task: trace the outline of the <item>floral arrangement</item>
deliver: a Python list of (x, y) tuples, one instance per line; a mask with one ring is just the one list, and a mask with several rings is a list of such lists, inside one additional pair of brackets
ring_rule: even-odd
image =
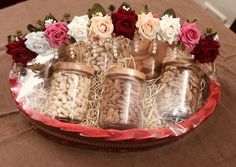
[(177, 18), (173, 9), (168, 9), (160, 18), (156, 14), (150, 11), (149, 7), (146, 4), (138, 15), (127, 3), (123, 3), (116, 12), (114, 6), (110, 4), (109, 8), (110, 12), (106, 12), (104, 8), (99, 4), (95, 4), (88, 10), (88, 14), (83, 16), (75, 16), (71, 21), (69, 20), (70, 14), (65, 14), (62, 20), (58, 20), (50, 14), (43, 20), (38, 20), (38, 26), (28, 25), (29, 33), (25, 35), (19, 31), (14, 35), (10, 35), (8, 38), (8, 44), (6, 45), (7, 53), (11, 55), (13, 59), (16, 63), (20, 63), (25, 66), (36, 57), (40, 55), (42, 56), (51, 52), (55, 54), (55, 59), (58, 59), (58, 49), (63, 45), (67, 45), (75, 42), (86, 41), (89, 39), (95, 39), (93, 40), (112, 38), (116, 36), (123, 36), (131, 40), (133, 39), (136, 31), (143, 39), (164, 41), (171, 45), (175, 45), (179, 47), (183, 50), (186, 50), (195, 56), (195, 60), (204, 63), (214, 62), (214, 61), (219, 54), (219, 49), (220, 45), (218, 41), (219, 36), (209, 28), (203, 34), (199, 28), (198, 28), (196, 19), (192, 22), (188, 21), (184, 22), (181, 26), (180, 18)]
[[(26, 96), (31, 106), (42, 114), (65, 121), (77, 122), (74, 118), (82, 115), (79, 123), (86, 126), (98, 126), (97, 124), (100, 111), (100, 101), (103, 97), (104, 84), (106, 72), (113, 67), (118, 67), (118, 72), (122, 68), (141, 72), (145, 77), (144, 82), (148, 83), (145, 88), (144, 99), (140, 104), (144, 104), (144, 129), (156, 128), (158, 127), (169, 126), (170, 122), (163, 121), (162, 117), (156, 113), (160, 100), (156, 98), (158, 94), (163, 88), (158, 82), (164, 82), (164, 87), (167, 83), (172, 81), (172, 75), (170, 71), (166, 72), (166, 76), (160, 76), (159, 71), (163, 68), (155, 62), (156, 57), (160, 56), (158, 43), (164, 44), (171, 48), (176, 48), (191, 58), (195, 59), (194, 63), (208, 65), (215, 61), (220, 51), (219, 36), (212, 29), (208, 28), (203, 32), (198, 27), (197, 20), (181, 22), (173, 9), (168, 9), (161, 15), (151, 11), (145, 4), (139, 12), (132, 9), (129, 4), (124, 2), (116, 11), (115, 5), (110, 5), (107, 12), (101, 4), (94, 4), (88, 11), (86, 15), (80, 16), (76, 16), (70, 20), (70, 14), (65, 13), (62, 19), (57, 19), (51, 14), (47, 15), (44, 19), (38, 21), (36, 25), (29, 24), (27, 28), (29, 32), (25, 34), (19, 31), (14, 35), (8, 36), (7, 53), (12, 56), (15, 63), (15, 71), (19, 72), (17, 67), (20, 67), (20, 78), (24, 77), (22, 90), (28, 90), (21, 93), (21, 97)], [(53, 106), (54, 102), (52, 98), (50, 105), (46, 106), (49, 97), (54, 97), (53, 93), (60, 89), (64, 88), (62, 96), (55, 96), (56, 102), (67, 101), (68, 97), (64, 97), (65, 93), (70, 96), (76, 91), (66, 90), (69, 86), (74, 89), (79, 84), (73, 82), (86, 81), (91, 85), (91, 94), (92, 100), (88, 100), (88, 106), (86, 109), (86, 118), (81, 114), (82, 110), (77, 112), (72, 112), (70, 103), (65, 104), (69, 109), (64, 110), (61, 103), (57, 108), (46, 108), (49, 106)], [(64, 83), (62, 78), (69, 75), (64, 75), (54, 73), (53, 69), (58, 62), (67, 64), (66, 68), (70, 70), (74, 67), (68, 67), (76, 63), (75, 67), (82, 66), (94, 76), (90, 81), (90, 77), (79, 79), (73, 76), (68, 79), (68, 83)], [(194, 102), (189, 103), (194, 110), (196, 106), (202, 104), (202, 96), (198, 99), (197, 93), (194, 89), (191, 95), (196, 97)], [(197, 74), (191, 82), (196, 81), (191, 87), (197, 86), (201, 87), (200, 92), (204, 90), (201, 77), (200, 79)], [(137, 60), (135, 56), (139, 51), (140, 47), (147, 48), (147, 52), (142, 55), (142, 59)], [(176, 81), (173, 85), (182, 85), (182, 73), (179, 73), (179, 78), (175, 76)], [(165, 91), (167, 101), (171, 95), (173, 98), (173, 91)], [(78, 92), (88, 91), (90, 87), (88, 87)], [(107, 117), (111, 120), (114, 115)], [(43, 87), (48, 84), (52, 87)], [(162, 56), (167, 56), (165, 51)], [(119, 93), (114, 99), (119, 98)], [(79, 99), (78, 105), (83, 100)], [(29, 75), (24, 78), (28, 71)], [(46, 82), (51, 79), (51, 83)], [(176, 123), (177, 118), (172, 123)], [(186, 90), (185, 93), (191, 92)], [(193, 98), (188, 95), (189, 99)], [(163, 102), (162, 106), (166, 106)], [(190, 115), (194, 113), (192, 110)], [(53, 85), (55, 90), (52, 89)]]

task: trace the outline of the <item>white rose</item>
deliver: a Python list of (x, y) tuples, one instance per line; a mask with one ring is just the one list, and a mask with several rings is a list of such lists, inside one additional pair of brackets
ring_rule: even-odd
[(157, 37), (159, 40), (166, 41), (170, 44), (174, 43), (173, 42), (173, 41), (177, 41), (177, 37), (180, 31), (180, 26), (181, 28), (180, 22), (180, 18), (173, 18), (172, 16), (164, 15), (163, 17), (162, 15), (160, 22), (159, 20), (158, 32)]
[(114, 28), (111, 17), (107, 15), (103, 17), (99, 16), (92, 17), (91, 21), (91, 25), (90, 29), (92, 33), (96, 36), (100, 37), (101, 38), (107, 38), (111, 37), (112, 31), (113, 33)]
[(42, 54), (47, 52), (47, 51), (52, 49), (47, 38), (45, 37), (44, 32), (40, 31), (36, 32), (32, 32), (26, 35), (25, 38), (27, 39), (25, 43), (26, 47), (32, 51), (38, 54)]
[(158, 24), (159, 20), (158, 18), (154, 18), (152, 14), (150, 13), (147, 14), (143, 13), (142, 14), (138, 16), (138, 21), (136, 22), (136, 26), (138, 29), (138, 31), (141, 35), (143, 37), (150, 40), (155, 39), (156, 37), (157, 32), (158, 28)]
[(86, 15), (82, 16), (79, 16), (81, 17), (75, 16), (73, 19), (67, 26), (69, 30), (68, 31), (68, 35), (72, 36), (77, 42), (82, 41), (86, 41), (88, 36), (88, 29), (89, 17)]

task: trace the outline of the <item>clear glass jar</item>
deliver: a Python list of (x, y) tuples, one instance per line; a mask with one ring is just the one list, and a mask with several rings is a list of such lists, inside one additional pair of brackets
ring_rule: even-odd
[[(185, 52), (180, 51), (175, 49), (169, 51), (169, 55), (164, 60), (161, 78), (160, 83), (160, 91), (157, 96), (158, 106), (158, 111), (160, 115), (165, 121), (170, 122), (179, 122), (183, 121), (191, 116), (195, 113), (198, 102), (199, 95), (200, 91), (201, 77), (200, 66), (194, 61), (192, 57)], [(175, 55), (179, 53), (181, 55)]]
[(146, 39), (143, 39), (135, 38), (132, 44), (132, 54), (134, 58), (136, 66), (136, 69), (141, 71), (146, 75), (146, 79), (151, 79), (156, 78), (160, 75), (161, 71), (161, 67), (162, 61), (166, 54), (167, 47), (166, 43), (160, 42), (159, 42), (156, 40), (151, 41)]
[(85, 120), (88, 107), (88, 104), (91, 84), (93, 76), (94, 71), (92, 70), (90, 66), (85, 65), (81, 65), (77, 63), (67, 62), (60, 62), (55, 64), (49, 94), (46, 105), (46, 109), (45, 114), (61, 119), (69, 120), (79, 122)]
[(141, 72), (133, 69), (125, 68), (121, 69), (114, 67), (107, 71), (106, 76), (104, 89), (103, 93), (103, 97), (101, 102), (99, 120), (99, 126), (103, 128), (123, 129), (134, 128), (142, 128), (143, 112), (143, 102), (144, 96), (145, 75)]
[(97, 72), (105, 71), (109, 66), (113, 65), (115, 60), (115, 56), (117, 56), (117, 51), (115, 54), (114, 49), (118, 47), (114, 45), (117, 44), (113, 41), (115, 40), (108, 38), (110, 39), (103, 39), (97, 40), (99, 39), (93, 40), (89, 40), (85, 42), (77, 42), (73, 44), (69, 45), (68, 49), (67, 47), (67, 52), (70, 56), (69, 55), (71, 61), (76, 62), (88, 64)]

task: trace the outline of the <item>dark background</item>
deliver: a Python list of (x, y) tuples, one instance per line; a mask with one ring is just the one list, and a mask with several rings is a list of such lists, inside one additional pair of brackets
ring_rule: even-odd
[(0, 9), (1, 9), (8, 6), (15, 4), (19, 2), (25, 1), (27, 0), (1, 0), (0, 3)]

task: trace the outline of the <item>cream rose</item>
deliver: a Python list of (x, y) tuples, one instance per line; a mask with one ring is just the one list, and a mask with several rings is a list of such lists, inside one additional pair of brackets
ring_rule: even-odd
[(140, 15), (138, 15), (138, 21), (136, 22), (136, 26), (138, 29), (138, 31), (142, 36), (143, 37), (150, 40), (155, 39), (156, 37), (157, 32), (158, 28), (159, 19), (158, 18), (154, 18), (152, 14), (153, 13), (149, 13), (147, 14), (143, 13)]
[(178, 18), (174, 18), (171, 16), (166, 15), (162, 16), (159, 22), (158, 31), (157, 37), (159, 40), (166, 41), (170, 44), (171, 44), (175, 41), (177, 41), (177, 37), (180, 31), (180, 27), (181, 27), (180, 23), (180, 19)]
[(73, 37), (77, 42), (82, 41), (87, 41), (88, 37), (88, 31), (89, 17), (86, 15), (82, 16), (79, 16), (81, 17), (75, 16), (73, 19), (70, 23), (70, 24), (67, 25), (68, 30), (69, 29), (67, 34)]
[(91, 25), (90, 29), (92, 33), (96, 36), (100, 37), (101, 38), (107, 38), (111, 37), (111, 35), (114, 29), (114, 26), (113, 26), (111, 17), (106, 15), (106, 16), (103, 17), (99, 16), (95, 16), (91, 18)]
[(34, 52), (38, 54), (42, 54), (47, 52), (47, 51), (52, 49), (49, 42), (47, 38), (45, 37), (44, 32), (40, 31), (36, 32), (32, 32), (28, 34), (25, 36), (26, 40), (25, 44), (27, 48)]

